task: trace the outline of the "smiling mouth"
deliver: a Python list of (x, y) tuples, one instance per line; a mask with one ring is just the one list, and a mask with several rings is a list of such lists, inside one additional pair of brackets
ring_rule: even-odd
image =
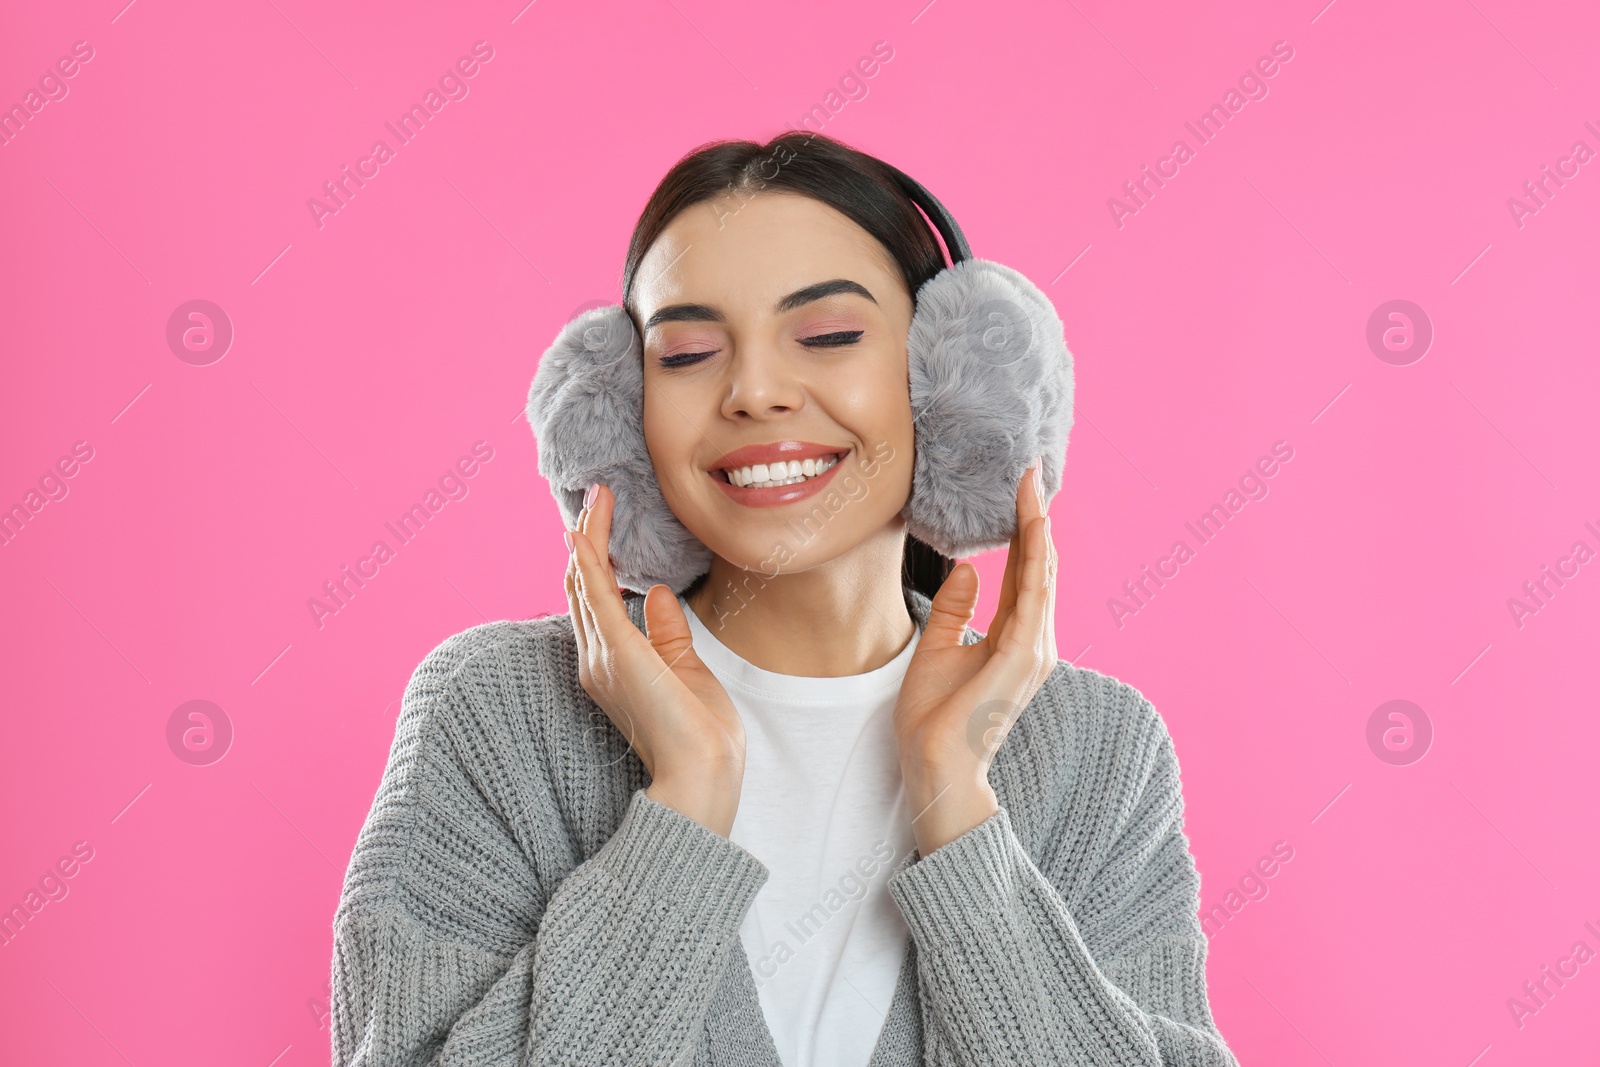
[(740, 488), (770, 488), (801, 484), (824, 474), (849, 454), (849, 450), (811, 458), (766, 464), (756, 464), (735, 468), (720, 468), (711, 472), (714, 478)]

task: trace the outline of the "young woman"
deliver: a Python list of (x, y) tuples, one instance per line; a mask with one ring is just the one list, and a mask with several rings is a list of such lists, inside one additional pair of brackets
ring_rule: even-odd
[(768, 143), (715, 142), (680, 160), (649, 200), (633, 236), (623, 277), (624, 303), (642, 342), (643, 432), (660, 497), (709, 554), (709, 568), (677, 595), (664, 583), (625, 596), (608, 550), (621, 485), (592, 485), (568, 542), (567, 615), (483, 624), (447, 639), (427, 656), (408, 684), (388, 765), (353, 855), (334, 925), (332, 1039), (335, 1065), (735, 1064), (774, 1067), (1237, 1065), (1209, 1012), (1196, 871), (1184, 832), (1178, 762), (1161, 717), (1134, 687), (1057, 659), (1053, 617), (1056, 568), (1038, 463), (1022, 479), (997, 613), (986, 635), (972, 629), (978, 574), (909, 537), (902, 513), (912, 489), (917, 425), (908, 390), (907, 339), (920, 286), (946, 266), (934, 233), (878, 161), (828, 138), (791, 133)]

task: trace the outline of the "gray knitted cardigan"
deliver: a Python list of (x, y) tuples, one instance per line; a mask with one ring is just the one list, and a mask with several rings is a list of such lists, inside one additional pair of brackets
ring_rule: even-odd
[[(334, 1067), (595, 1065), (780, 1066), (738, 930), (768, 871), (749, 851), (644, 793), (650, 777), (620, 733), (581, 687), (569, 615), (477, 625), (443, 641), (418, 665), (406, 688), (387, 765), (352, 854), (333, 924), (331, 1038)], [(1165, 722), (1140, 692), (1116, 679), (1060, 661), (1002, 744), (989, 773), (1001, 811), (925, 858), (914, 850), (895, 867), (887, 884), (911, 934), (870, 1066), (1238, 1067), (1210, 1013), (1205, 980), (1206, 939), (1198, 920), (1199, 880), (1184, 831), (1179, 767)], [(926, 627), (929, 599), (908, 588), (905, 600), (919, 628)], [(643, 632), (642, 598), (627, 600), (631, 620)]]

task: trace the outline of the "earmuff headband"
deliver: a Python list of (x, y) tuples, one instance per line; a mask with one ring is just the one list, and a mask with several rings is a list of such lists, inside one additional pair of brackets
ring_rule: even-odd
[(953, 216), (931, 192), (904, 172), (890, 164), (884, 163), (885, 168), (893, 175), (905, 193), (926, 214), (943, 240), (952, 265), (972, 258), (969, 246), (959, 226)]

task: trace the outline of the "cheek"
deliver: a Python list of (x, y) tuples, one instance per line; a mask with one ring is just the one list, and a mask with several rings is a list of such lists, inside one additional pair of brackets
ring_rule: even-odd
[(862, 380), (850, 394), (849, 426), (862, 441), (861, 469), (875, 489), (887, 491), (891, 496), (904, 496), (910, 488), (914, 463), (915, 425), (904, 365), (889, 360), (881, 371)]
[(687, 473), (695, 435), (684, 414), (658, 390), (647, 383), (642, 419), (643, 435), (657, 478), (665, 492), (674, 484), (682, 481)]

